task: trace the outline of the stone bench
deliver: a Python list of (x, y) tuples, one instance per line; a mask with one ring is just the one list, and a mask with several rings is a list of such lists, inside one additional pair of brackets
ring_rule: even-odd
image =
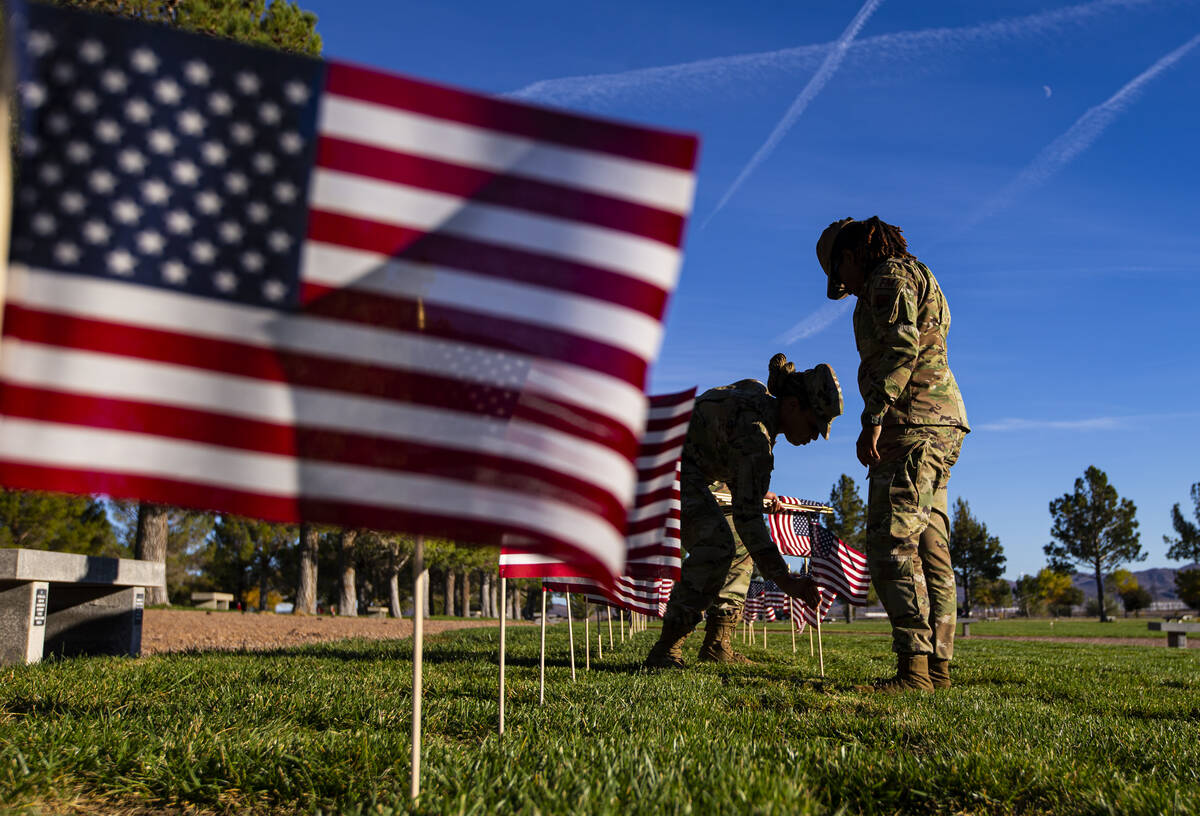
[(1200, 623), (1178, 623), (1153, 621), (1148, 623), (1148, 630), (1167, 632), (1168, 647), (1179, 648), (1187, 648), (1187, 632), (1200, 632)]
[(214, 592), (193, 592), (190, 597), (194, 605), (198, 608), (217, 610), (229, 610), (231, 602), (234, 600), (234, 595), (230, 593)]
[(960, 637), (970, 637), (970, 625), (978, 619), (966, 618), (959, 618), (958, 621), (961, 625), (961, 633)]
[(368, 606), (366, 610), (367, 617), (378, 618), (386, 618), (389, 614), (389, 608), (380, 606)]
[(140, 655), (145, 588), (165, 585), (165, 565), (160, 562), (100, 557), (27, 549), (0, 549), (0, 666), (37, 662), (45, 655), (115, 654), (134, 656)]

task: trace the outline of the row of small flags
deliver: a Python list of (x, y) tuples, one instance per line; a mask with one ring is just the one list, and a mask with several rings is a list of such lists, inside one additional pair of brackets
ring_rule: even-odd
[[(743, 608), (743, 618), (747, 621), (765, 621), (788, 620), (796, 622), (802, 631), (805, 624), (816, 625), (818, 612), (802, 601), (788, 596), (779, 589), (772, 581), (755, 579), (751, 582)], [(820, 592), (820, 619), (826, 620), (837, 595), (822, 588)]]
[(590, 601), (626, 609), (653, 617), (662, 617), (675, 581), (679, 578), (682, 556), (680, 542), (680, 460), (695, 397), (695, 388), (686, 391), (650, 397), (646, 430), (639, 444), (636, 460), (638, 478), (633, 505), (628, 513), (626, 525), (626, 556), (624, 574), (609, 583), (578, 573), (573, 564), (554, 558), (521, 550), (510, 540), (501, 548), (499, 571), (502, 578), (543, 578), (546, 591), (584, 594)]

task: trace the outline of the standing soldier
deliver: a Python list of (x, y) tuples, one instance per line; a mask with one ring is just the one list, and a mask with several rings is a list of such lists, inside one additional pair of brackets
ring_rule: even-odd
[(949, 663), (953, 653), (957, 597), (948, 544), (947, 481), (969, 427), (963, 401), (948, 362), (946, 342), (951, 316), (944, 296), (931, 270), (909, 253), (900, 229), (875, 217), (862, 221), (846, 219), (832, 223), (821, 235), (815, 251), (827, 279), (827, 296), (834, 301), (853, 293), (858, 298), (852, 322), (861, 362), (857, 381), (865, 404), (856, 457), (870, 470), (866, 543), (870, 574), (893, 629), (893, 649), (898, 655), (897, 675), (868, 688), (884, 691), (950, 688)]
[[(812, 579), (792, 574), (770, 536), (763, 517), (764, 503), (778, 502), (769, 489), (775, 439), (780, 432), (794, 445), (808, 444), (820, 435), (828, 438), (831, 421), (842, 412), (841, 390), (832, 368), (824, 364), (800, 373), (781, 353), (770, 360), (767, 387), (752, 378), (706, 391), (697, 398), (682, 453), (681, 468), (681, 544), (688, 554), (664, 615), (662, 633), (644, 662), (650, 668), (684, 667), (681, 645), (708, 609), (710, 613), (704, 650), (707, 659), (732, 658), (731, 637), (746, 589), (740, 582), (748, 583), (750, 565), (737, 557), (737, 542), (721, 508), (708, 486), (721, 480), (731, 489), (732, 524), (758, 570), (785, 592), (815, 606), (818, 595)], [(719, 602), (724, 588), (730, 603)]]

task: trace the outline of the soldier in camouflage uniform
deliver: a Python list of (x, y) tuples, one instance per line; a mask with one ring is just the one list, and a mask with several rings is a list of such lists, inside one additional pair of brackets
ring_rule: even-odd
[[(661, 637), (646, 657), (647, 668), (683, 667), (681, 645), (707, 611), (711, 611), (704, 650), (733, 654), (729, 645), (746, 587), (737, 593), (739, 569), (748, 573), (744, 562), (738, 567), (737, 546), (731, 527), (709, 486), (720, 480), (729, 486), (732, 500), (732, 524), (758, 570), (788, 594), (815, 605), (817, 590), (810, 579), (792, 574), (771, 538), (763, 518), (764, 501), (776, 501), (769, 489), (775, 439), (781, 431), (792, 445), (804, 445), (822, 435), (828, 438), (830, 423), (842, 410), (841, 390), (833, 370), (826, 364), (798, 373), (781, 353), (771, 359), (768, 386), (750, 379), (703, 392), (696, 400), (681, 459), (681, 542), (687, 556), (665, 612)], [(728, 603), (718, 603), (723, 588), (728, 589)]]
[(866, 544), (870, 575), (893, 628), (893, 649), (898, 655), (897, 675), (872, 687), (881, 690), (949, 688), (957, 603), (955, 580), (948, 547), (947, 482), (969, 428), (962, 398), (948, 363), (947, 342), (951, 314), (939, 285), (929, 268), (910, 254), (899, 229), (874, 217), (863, 222), (847, 218), (829, 225), (817, 243), (817, 257), (827, 277), (827, 297), (836, 300), (853, 293), (857, 298), (853, 324), (860, 357), (859, 386), (865, 405), (857, 451), (860, 462), (869, 468)]

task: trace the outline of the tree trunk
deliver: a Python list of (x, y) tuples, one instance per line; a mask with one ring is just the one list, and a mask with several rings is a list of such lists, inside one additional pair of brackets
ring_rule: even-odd
[(314, 615), (316, 611), (316, 594), (318, 571), (317, 561), (320, 536), (315, 526), (307, 523), (301, 525), (300, 536), (300, 551), (299, 582), (293, 614), (304, 615)]
[(259, 599), (258, 608), (259, 612), (266, 612), (268, 601), (268, 578), (269, 554), (264, 553), (261, 559), (261, 563), (259, 579)]
[(424, 618), (429, 618), (431, 614), (431, 601), (430, 597), (431, 583), (430, 572), (425, 571), (423, 581), (423, 590), (422, 613)]
[(971, 584), (970, 577), (964, 574), (962, 583), (964, 592), (963, 609), (964, 615), (962, 616), (969, 618), (971, 611)]
[(470, 617), (470, 596), (471, 574), (470, 570), (464, 570), (461, 575), (461, 617)]
[(1095, 570), (1095, 576), (1097, 588), (1097, 599), (1099, 610), (1099, 618), (1100, 622), (1108, 622), (1105, 606), (1103, 575), (1100, 562), (1098, 559), (1094, 564)]
[(357, 616), (357, 600), (355, 558), (355, 542), (357, 535), (357, 530), (343, 529), (340, 535), (339, 548), (339, 569), (341, 577), (338, 610), (339, 616)]
[(447, 568), (445, 572), (445, 614), (448, 616), (454, 616), (455, 611), (456, 587), (456, 578), (455, 574), (451, 569)]
[(491, 617), (489, 606), (489, 587), (487, 574), (481, 571), (479, 590), (480, 610), (481, 618), (486, 618)]
[[(168, 507), (141, 501), (138, 509), (137, 526), (135, 544), (135, 555), (137, 559), (163, 563), (165, 568), (168, 534)], [(145, 601), (147, 605), (170, 604), (169, 598), (165, 585), (147, 587)]]
[(388, 543), (390, 558), (388, 565), (388, 583), (390, 615), (394, 618), (399, 618), (403, 615), (400, 606), (399, 583), (399, 576), (400, 572), (410, 559), (410, 556), (401, 557), (399, 551), (399, 543), (395, 538), (391, 538)]

